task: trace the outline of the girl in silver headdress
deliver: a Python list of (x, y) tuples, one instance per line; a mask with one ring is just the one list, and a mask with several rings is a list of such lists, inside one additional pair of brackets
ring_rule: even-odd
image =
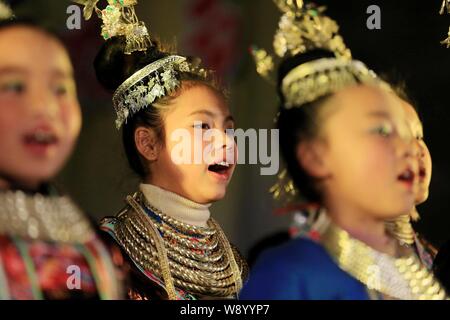
[[(197, 60), (164, 51), (156, 41), (150, 37), (144, 24), (138, 20), (134, 12), (135, 1), (121, 3), (112, 1), (104, 10), (95, 9), (103, 21), (102, 33), (107, 40), (101, 49), (95, 61), (97, 78), (103, 86), (113, 92), (113, 104), (117, 114), (116, 126), (122, 130), (124, 148), (130, 166), (141, 180), (139, 191), (126, 197), (126, 207), (113, 217), (103, 219), (102, 226), (120, 245), (127, 257), (127, 263), (131, 271), (131, 282), (128, 289), (128, 296), (132, 299), (186, 299), (235, 298), (241, 287), (246, 271), (246, 263), (237, 250), (230, 243), (218, 224), (210, 216), (210, 205), (224, 197), (235, 167), (236, 151), (234, 139), (230, 133), (235, 124), (223, 92), (214, 80), (210, 72), (201, 68)], [(86, 5), (85, 12), (88, 18), (95, 8)], [(212, 132), (216, 133), (209, 143), (203, 137)]]
[[(310, 5), (304, 6), (302, 1), (280, 1), (276, 3), (284, 11), (274, 43), (277, 54), (283, 58), (278, 71), (278, 87), (281, 104), (277, 122), (280, 133), (280, 147), (287, 164), (287, 169), (303, 199), (316, 204), (321, 210), (314, 225), (316, 232), (309, 237), (300, 237), (263, 254), (252, 271), (249, 281), (241, 293), (241, 298), (248, 299), (445, 299), (447, 293), (412, 248), (403, 246), (386, 227), (386, 220), (394, 219), (413, 210), (417, 197), (418, 159), (419, 148), (411, 127), (408, 123), (408, 109), (403, 106), (402, 101), (392, 90), (361, 62), (352, 59), (340, 36), (335, 22), (322, 14), (323, 9)], [(269, 56), (263, 51), (256, 55), (261, 59), (258, 70), (267, 75), (271, 65)]]

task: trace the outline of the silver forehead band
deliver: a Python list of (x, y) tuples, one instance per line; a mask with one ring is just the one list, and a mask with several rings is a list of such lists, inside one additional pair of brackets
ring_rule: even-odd
[(321, 97), (335, 92), (349, 86), (361, 83), (388, 86), (382, 80), (378, 78), (374, 72), (366, 67), (361, 61), (335, 58), (324, 58), (302, 64), (291, 70), (282, 80), (281, 89), (285, 100), (284, 105), (286, 109), (305, 104), (313, 101)]
[(126, 80), (118, 87), (113, 96), (113, 105), (117, 115), (116, 124), (117, 130), (126, 122), (128, 118), (150, 105), (160, 98), (170, 94), (179, 87), (180, 83), (179, 76), (179, 72), (188, 72), (192, 69), (184, 56), (172, 55), (160, 59), (148, 65), (136, 72)]

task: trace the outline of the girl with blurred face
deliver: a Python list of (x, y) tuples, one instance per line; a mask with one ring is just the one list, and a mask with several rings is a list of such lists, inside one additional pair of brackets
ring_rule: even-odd
[(422, 123), (418, 115), (416, 109), (408, 102), (402, 99), (401, 103), (405, 113), (407, 121), (414, 138), (415, 138), (418, 158), (418, 186), (415, 198), (416, 206), (426, 201), (428, 198), (432, 172), (432, 161), (430, 152), (424, 140), (423, 127)]
[(68, 55), (59, 41), (43, 32), (36, 29), (21, 25), (2, 28), (0, 38), (0, 46), (10, 49), (0, 51), (0, 150), (0, 180), (3, 188), (20, 188), (32, 191), (37, 191), (41, 185), (51, 180), (60, 171), (73, 149), (81, 128), (81, 112), (76, 93), (72, 67)]
[[(426, 275), (438, 290), (428, 296), (425, 288), (415, 290), (397, 267), (403, 259), (411, 261), (415, 270), (427, 270), (415, 251), (401, 245), (397, 238), (386, 228), (386, 220), (395, 219), (414, 209), (418, 195), (418, 143), (410, 128), (406, 111), (386, 89), (370, 85), (356, 85), (344, 88), (325, 98), (280, 112), (278, 123), (282, 153), (287, 161), (287, 168), (302, 197), (321, 206), (321, 213), (314, 226), (317, 232), (311, 240), (304, 237), (300, 237), (270, 251), (261, 257), (241, 294), (246, 299), (414, 299), (416, 290), (424, 290), (420, 297), (430, 299), (445, 297), (445, 292), (428, 270)], [(403, 283), (406, 291), (400, 293), (390, 281)], [(267, 277), (274, 279), (270, 283), (263, 281)], [(371, 282), (372, 277), (376, 277), (375, 284)], [(302, 280), (292, 282), (293, 278)]]
[[(315, 232), (292, 240), (263, 254), (253, 269), (248, 282), (241, 293), (241, 298), (248, 299), (423, 299), (446, 299), (446, 292), (412, 249), (403, 246), (386, 228), (386, 220), (396, 218), (413, 209), (417, 199), (418, 147), (408, 119), (407, 111), (400, 103), (387, 84), (382, 81), (360, 61), (352, 60), (341, 38), (328, 29), (334, 22), (313, 6), (284, 1), (276, 1), (285, 14), (280, 21), (274, 44), (276, 52), (284, 58), (278, 69), (278, 91), (281, 102), (277, 124), (280, 134), (280, 149), (286, 162), (287, 170), (303, 200), (318, 207)], [(301, 30), (316, 30), (307, 32)]]
[[(415, 205), (419, 205), (427, 200), (428, 197), (432, 171), (432, 164), (430, 152), (424, 140), (422, 123), (415, 108), (404, 98), (400, 98), (405, 95), (400, 93), (400, 97), (396, 98), (404, 112), (409, 130), (414, 138), (416, 159), (417, 163), (415, 175)], [(410, 221), (417, 221), (420, 217), (415, 207), (409, 213), (388, 221), (386, 225), (390, 232), (404, 245), (409, 246), (413, 246), (419, 255), (423, 263), (431, 270), (434, 257), (436, 256), (437, 250), (421, 236), (415, 233)]]
[(59, 40), (52, 34), (31, 23), (9, 20), (0, 23), (0, 278), (7, 282), (0, 281), (0, 299), (111, 299), (119, 297), (119, 284), (116, 279), (111, 258), (86, 217), (68, 197), (62, 196), (51, 186), (51, 182), (61, 169), (72, 152), (81, 129), (81, 112), (77, 97), (72, 67), (67, 51)]
[[(331, 216), (352, 228), (359, 222), (368, 226), (371, 220), (375, 223), (381, 219), (396, 216), (401, 212), (410, 210), (414, 202), (413, 183), (414, 163), (413, 152), (410, 142), (411, 138), (403, 120), (403, 114), (383, 91), (368, 87), (361, 86), (344, 89), (326, 102), (322, 113), (329, 113), (328, 118), (324, 118), (318, 140), (312, 142), (311, 148), (318, 149), (319, 163), (323, 163), (323, 168), (319, 167), (320, 190), (323, 194), (324, 205), (328, 208)], [(301, 144), (297, 150), (299, 159), (306, 167), (310, 165), (306, 160), (311, 151), (303, 149)], [(365, 188), (358, 189), (354, 187), (369, 182)]]
[[(104, 87), (114, 93), (113, 102), (117, 115), (116, 127), (122, 128), (123, 143), (130, 168), (140, 177), (139, 191), (126, 198), (126, 207), (114, 217), (107, 217), (102, 222), (102, 228), (118, 242), (128, 257), (128, 262), (133, 275), (128, 291), (130, 299), (199, 299), (235, 297), (241, 288), (247, 264), (237, 250), (231, 246), (220, 227), (210, 216), (209, 208), (211, 204), (224, 198), (226, 190), (234, 171), (237, 154), (234, 140), (229, 131), (234, 128), (234, 121), (223, 93), (208, 71), (199, 68), (197, 60), (164, 51), (155, 40), (145, 34), (139, 43), (145, 47), (129, 52), (130, 39), (128, 34), (118, 34), (108, 39), (101, 49), (95, 61), (96, 76)], [(134, 12), (133, 4), (123, 6), (118, 3), (110, 7), (119, 12)]]

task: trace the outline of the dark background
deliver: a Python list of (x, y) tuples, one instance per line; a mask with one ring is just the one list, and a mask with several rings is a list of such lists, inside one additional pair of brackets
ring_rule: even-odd
[[(433, 174), (429, 200), (418, 208), (422, 218), (416, 229), (438, 246), (450, 238), (450, 189), (447, 185), (450, 175), (449, 163), (450, 157), (447, 140), (450, 134), (449, 88), (450, 50), (439, 43), (446, 38), (450, 22), (450, 15), (439, 16), (440, 0), (385, 0), (381, 1), (351, 0), (319, 0), (315, 3), (328, 6), (327, 14), (340, 24), (343, 37), (354, 57), (363, 61), (378, 73), (387, 73), (405, 81), (409, 92), (419, 108), (424, 122), (425, 139), (433, 157)], [(137, 8), (138, 16), (146, 22), (151, 34), (157, 34), (163, 41), (172, 43), (176, 37), (181, 53), (200, 55), (208, 66), (218, 69), (229, 85), (233, 96), (232, 108), (240, 128), (272, 128), (277, 105), (274, 89), (257, 76), (247, 50), (254, 43), (271, 51), (271, 43), (280, 13), (271, 0), (171, 0), (163, 1), (141, 0)], [(127, 168), (118, 132), (114, 128), (114, 118), (110, 97), (97, 85), (93, 72), (92, 61), (102, 41), (99, 32), (99, 22), (94, 15), (92, 21), (82, 23), (82, 29), (71, 31), (66, 28), (66, 10), (70, 3), (65, 0), (23, 0), (14, 2), (17, 15), (30, 15), (61, 32), (72, 54), (77, 76), (84, 118), (84, 125), (77, 150), (58, 180), (78, 201), (83, 208), (98, 219), (106, 215), (112, 215), (121, 208), (123, 195), (136, 189), (138, 182)], [(246, 253), (255, 242), (265, 236), (288, 227), (291, 218), (275, 216), (272, 211), (278, 206), (267, 191), (277, 178), (259, 175), (259, 167), (255, 165), (241, 165), (236, 171), (226, 199), (213, 206), (213, 214), (222, 224), (232, 240)], [(367, 7), (374, 4), (381, 8), (381, 30), (370, 30), (366, 28)]]

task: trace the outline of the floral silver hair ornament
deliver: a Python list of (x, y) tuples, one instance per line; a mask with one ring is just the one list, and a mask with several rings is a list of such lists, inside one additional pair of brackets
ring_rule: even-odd
[(106, 40), (116, 36), (124, 36), (126, 39), (126, 43), (125, 54), (130, 54), (136, 51), (144, 51), (152, 44), (149, 33), (144, 23), (137, 18), (134, 7), (137, 3), (137, 0), (107, 0), (108, 4), (104, 9), (100, 9), (96, 6), (100, 0), (73, 0), (74, 2), (84, 6), (84, 19), (89, 20), (92, 16), (94, 9), (103, 22), (101, 35)]
[(14, 16), (13, 12), (9, 6), (5, 3), (1, 1), (0, 2), (0, 21), (5, 20), (7, 20), (13, 18)]
[[(339, 33), (339, 26), (335, 21), (324, 14), (326, 8), (310, 3), (306, 4), (301, 0), (273, 0), (282, 13), (274, 38), (273, 45), (274, 51), (279, 58), (284, 59), (315, 50), (320, 49), (333, 53), (335, 57), (315, 60), (299, 65), (288, 72), (281, 81), (281, 90), (284, 100), (283, 106), (288, 109), (294, 107), (300, 106), (353, 84), (364, 83), (386, 86), (376, 75), (361, 62), (352, 59), (352, 55)], [(273, 82), (275, 65), (274, 57), (265, 50), (253, 47), (251, 52), (256, 63), (257, 72), (263, 77)]]
[(179, 72), (191, 72), (191, 66), (185, 57), (176, 55), (171, 55), (154, 62), (139, 70), (122, 83), (113, 95), (113, 104), (117, 115), (116, 124), (117, 130), (125, 123), (127, 119), (141, 110), (155, 102), (159, 98), (169, 95), (175, 91), (180, 85)]

